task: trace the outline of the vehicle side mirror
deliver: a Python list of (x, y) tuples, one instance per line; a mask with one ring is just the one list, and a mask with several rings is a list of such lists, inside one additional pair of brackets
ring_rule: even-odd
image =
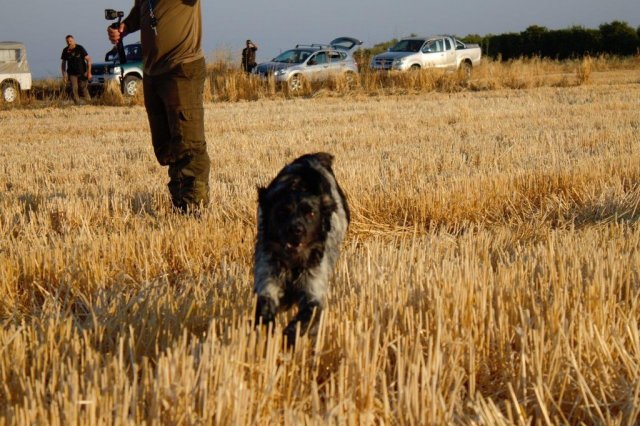
[(311, 66), (312, 65), (316, 65), (316, 60), (314, 59), (310, 59), (307, 63), (307, 65)]

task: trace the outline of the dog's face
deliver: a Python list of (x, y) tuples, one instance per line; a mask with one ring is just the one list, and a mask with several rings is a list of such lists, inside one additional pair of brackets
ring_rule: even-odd
[(272, 252), (278, 256), (281, 262), (291, 267), (296, 266), (306, 266), (308, 261), (313, 258), (315, 252), (321, 257), (321, 252), (330, 224), (330, 217), (335, 209), (335, 203), (330, 195), (323, 192), (320, 187), (315, 188), (299, 176), (294, 175), (286, 178), (273, 187), (259, 190), (259, 200), (265, 228), (267, 242)]

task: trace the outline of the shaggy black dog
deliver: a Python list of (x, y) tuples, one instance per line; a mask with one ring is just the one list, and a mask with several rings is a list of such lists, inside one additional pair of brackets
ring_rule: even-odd
[(273, 323), (276, 314), (297, 305), (298, 313), (287, 326), (284, 332), (289, 345), (295, 345), (296, 327), (300, 324), (300, 334), (316, 334), (320, 312), (325, 307), (328, 283), (339, 255), (340, 250), (350, 219), (350, 213), (345, 196), (335, 178), (332, 168), (333, 156), (327, 153), (305, 154), (283, 168), (267, 187), (258, 189), (259, 203), (257, 217), (258, 230), (255, 248), (254, 289), (257, 295), (256, 325)]

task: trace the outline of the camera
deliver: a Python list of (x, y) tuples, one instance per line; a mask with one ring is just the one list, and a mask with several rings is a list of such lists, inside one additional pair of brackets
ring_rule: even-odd
[[(105, 9), (104, 14), (106, 20), (117, 20), (117, 22), (110, 25), (111, 28), (116, 29), (120, 27), (120, 24), (124, 15), (124, 11), (117, 11), (113, 9)], [(118, 57), (120, 64), (125, 64), (127, 61), (126, 54), (121, 37), (116, 46), (116, 48), (118, 53)]]
[(105, 9), (105, 19), (108, 20), (113, 20), (120, 19), (125, 16), (123, 11), (117, 11), (113, 9)]
[[(123, 37), (120, 38), (115, 47), (118, 54), (117, 55), (120, 67), (120, 86), (122, 92), (124, 88), (124, 70), (121, 66), (127, 62), (126, 54), (123, 43)], [(105, 9), (104, 13), (105, 19), (111, 21), (117, 19), (117, 22), (110, 25), (110, 27), (114, 29), (118, 29), (124, 16), (124, 11), (117, 11), (113, 9)], [(116, 65), (116, 59), (114, 59), (114, 69)]]

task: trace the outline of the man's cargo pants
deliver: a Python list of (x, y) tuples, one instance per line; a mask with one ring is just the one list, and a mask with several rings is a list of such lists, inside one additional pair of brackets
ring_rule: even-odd
[(168, 165), (169, 182), (168, 186), (174, 206), (183, 211), (196, 209), (201, 205), (206, 205), (209, 201), (209, 183), (210, 161), (206, 147), (204, 124), (203, 94), (206, 71), (204, 58), (195, 61), (181, 64), (165, 74), (154, 76), (145, 75), (143, 79), (144, 99), (150, 125), (153, 145), (156, 158), (161, 165)]

